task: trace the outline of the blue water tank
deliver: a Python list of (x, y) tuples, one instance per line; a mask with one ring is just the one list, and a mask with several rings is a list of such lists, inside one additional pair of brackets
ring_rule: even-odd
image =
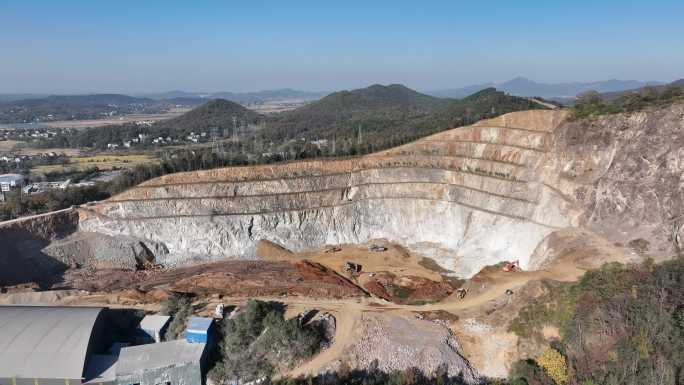
[(194, 316), (189, 319), (188, 325), (185, 332), (186, 340), (190, 343), (207, 343), (211, 330), (213, 323), (213, 318), (199, 317)]

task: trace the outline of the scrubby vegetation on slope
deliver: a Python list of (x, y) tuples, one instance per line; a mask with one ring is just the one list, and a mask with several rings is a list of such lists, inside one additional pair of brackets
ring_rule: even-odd
[[(511, 330), (526, 338), (532, 337), (545, 325), (559, 325), (562, 338), (555, 347), (564, 358), (568, 369), (569, 383), (586, 385), (593, 384), (681, 384), (684, 377), (684, 258), (680, 257), (657, 266), (649, 262), (639, 266), (608, 265), (600, 270), (586, 273), (579, 282), (551, 288), (548, 294), (526, 308), (512, 324)], [(538, 359), (536, 363), (531, 361), (519, 363), (514, 371), (514, 376), (523, 377), (530, 384), (552, 384), (560, 381), (552, 381), (554, 376), (549, 370), (536, 370), (535, 365), (542, 369), (545, 363)]]
[(220, 345), (220, 358), (211, 371), (209, 376), (220, 384), (235, 381), (242, 383), (268, 377), (280, 370), (289, 368), (314, 354), (319, 348), (323, 339), (319, 331), (309, 326), (301, 326), (297, 317), (289, 320), (284, 320), (284, 310), (276, 304), (254, 300), (250, 300), (244, 309), (234, 318), (224, 320), (221, 332), (222, 338)]
[(162, 313), (171, 316), (171, 320), (164, 336), (165, 340), (173, 340), (182, 338), (188, 322), (193, 313), (192, 300), (190, 296), (176, 293), (172, 295), (162, 303)]
[(573, 117), (578, 119), (592, 116), (625, 112), (632, 112), (642, 110), (648, 107), (659, 107), (680, 101), (684, 101), (684, 86), (678, 83), (673, 83), (664, 87), (645, 87), (639, 90), (622, 93), (613, 99), (592, 91), (582, 94), (573, 107)]

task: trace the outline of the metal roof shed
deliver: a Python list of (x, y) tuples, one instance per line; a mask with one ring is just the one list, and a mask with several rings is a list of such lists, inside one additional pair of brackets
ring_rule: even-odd
[(122, 348), (116, 366), (116, 378), (119, 385), (137, 384), (142, 385), (155, 385), (159, 384), (178, 385), (202, 385), (202, 361), (206, 344), (196, 343), (189, 343), (183, 339), (159, 343), (127, 347)]
[(158, 315), (146, 315), (141, 321), (139, 326), (142, 331), (150, 337), (156, 342), (161, 342), (161, 338), (166, 327), (170, 319), (170, 316)]
[(7, 184), (10, 186), (15, 187), (21, 185), (25, 179), (23, 175), (19, 174), (4, 174), (0, 175), (0, 184)]
[(213, 319), (210, 318), (193, 316), (190, 319), (185, 333), (187, 341), (191, 343), (207, 343), (213, 322)]
[(0, 384), (31, 384), (31, 385), (80, 383), (82, 378), (96, 323), (102, 313), (103, 308), (34, 306), (0, 306)]

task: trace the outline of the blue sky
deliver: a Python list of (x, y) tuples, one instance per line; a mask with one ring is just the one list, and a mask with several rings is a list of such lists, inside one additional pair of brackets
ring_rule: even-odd
[(684, 77), (684, 1), (655, 0), (651, 1), (608, 0), (540, 1), (510, 0), (492, 1), (371, 1), (257, 1), (139, 1), (0, 0), (0, 93), (146, 92), (179, 89), (195, 91), (242, 91), (288, 87), (310, 90), (330, 90), (356, 88), (375, 83), (401, 83), (420, 90), (451, 88), (482, 82), (501, 81), (520, 75), (542, 82), (587, 81), (613, 78), (668, 81)]

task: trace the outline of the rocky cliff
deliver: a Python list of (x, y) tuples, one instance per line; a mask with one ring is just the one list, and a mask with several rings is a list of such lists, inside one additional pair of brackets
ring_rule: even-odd
[(505, 260), (519, 259), (524, 267), (538, 244), (555, 229), (573, 225), (577, 214), (562, 194), (545, 184), (543, 168), (548, 167), (554, 131), (567, 115), (562, 111), (530, 111), (510, 114), (499, 118), (444, 132), (389, 151), (349, 160), (300, 162), (280, 165), (233, 168), (168, 175), (145, 183), (96, 206), (91, 213), (84, 213), (79, 227), (84, 231), (133, 236), (164, 243), (170, 252), (160, 262), (173, 264), (191, 259), (254, 258), (256, 241), (267, 239), (294, 250), (327, 244), (357, 243), (376, 238), (385, 238), (405, 244), (434, 258), (444, 267), (464, 276), (471, 275), (483, 266)]
[(660, 259), (670, 257), (684, 251), (684, 104), (680, 104), (627, 114), (607, 115), (590, 120), (569, 122), (560, 126), (554, 134), (552, 175), (547, 176), (563, 194), (575, 202), (582, 210), (578, 223), (616, 243), (628, 247), (640, 255)]
[[(604, 116), (590, 120), (569, 121), (567, 111), (553, 110), (517, 112), (436, 134), (397, 148), (354, 159), (309, 161), (275, 165), (230, 168), (173, 174), (151, 180), (98, 205), (80, 209), (79, 231), (124, 240), (132, 256), (118, 265), (149, 259), (168, 265), (228, 258), (254, 259), (257, 241), (267, 239), (294, 251), (328, 244), (359, 243), (378, 238), (393, 240), (436, 260), (441, 266), (467, 278), (484, 266), (506, 260), (519, 260), (523, 268), (542, 266), (545, 259), (554, 258), (553, 235), (560, 229), (579, 226), (596, 233), (618, 247), (626, 247), (643, 256), (666, 257), (681, 251), (684, 238), (682, 212), (682, 171), (684, 167), (684, 105), (680, 104), (636, 113)], [(55, 255), (67, 255), (75, 243)]]

